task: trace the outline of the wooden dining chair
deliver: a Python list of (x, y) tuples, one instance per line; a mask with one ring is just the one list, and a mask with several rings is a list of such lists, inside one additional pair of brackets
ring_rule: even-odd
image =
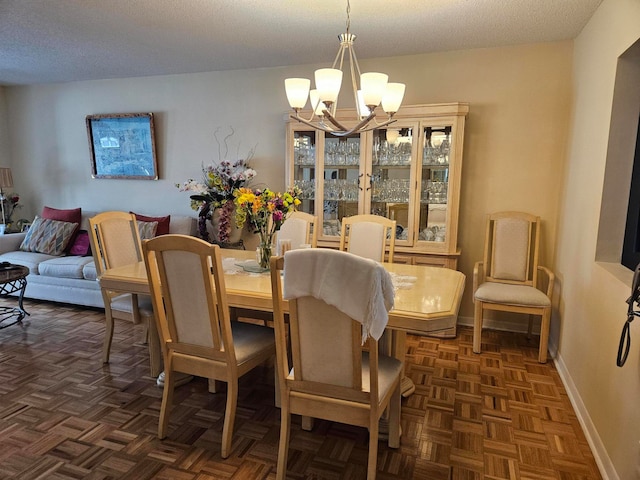
[(305, 212), (295, 211), (288, 215), (277, 234), (277, 239), (287, 239), (291, 240), (291, 249), (299, 249), (301, 245), (308, 244), (313, 248), (317, 248), (317, 216)]
[[(531, 335), (534, 316), (541, 316), (540, 337), (538, 359), (540, 363), (546, 363), (551, 312), (551, 300), (555, 276), (548, 268), (539, 265), (540, 217), (526, 213), (509, 211), (487, 215), (484, 255), (483, 260), (475, 264), (473, 275), (473, 299), (475, 306), (474, 316), (473, 349), (475, 353), (481, 353), (481, 340), (484, 312), (488, 310), (525, 314), (529, 315), (528, 335)], [(546, 277), (546, 289), (542, 290), (542, 277)]]
[(227, 383), (226, 411), (223, 424), (221, 454), (222, 458), (227, 458), (231, 452), (233, 431), (238, 395), (238, 378), (275, 355), (275, 342), (273, 329), (267, 327), (241, 322), (231, 322), (230, 318), (219, 246), (210, 244), (200, 239), (184, 235), (164, 235), (143, 242), (143, 252), (157, 326), (163, 348), (165, 375), (158, 430), (158, 438), (163, 439), (167, 434), (176, 378), (178, 373), (198, 376)]
[[(399, 360), (378, 353), (378, 341), (369, 335), (365, 344), (367, 352), (362, 345), (363, 325), (333, 305), (344, 293), (344, 289), (336, 289), (333, 295), (322, 296), (323, 300), (310, 296), (288, 298), (289, 322), (285, 324), (283, 298), (283, 283), (281, 272), (285, 269), (285, 280), (296, 266), (294, 262), (303, 257), (316, 258), (316, 265), (309, 271), (317, 271), (333, 261), (324, 257), (336, 256), (342, 272), (353, 272), (351, 276), (340, 275), (345, 283), (362, 281), (363, 263), (369, 261), (343, 252), (327, 249), (307, 249), (287, 252), (284, 257), (271, 257), (271, 276), (276, 342), (276, 375), (281, 405), (281, 424), (276, 479), (284, 479), (286, 475), (291, 418), (294, 414), (369, 428), (369, 448), (367, 468), (367, 478), (371, 480), (376, 477), (379, 433), (379, 421), (385, 410), (389, 406), (389, 434), (388, 443), (391, 448), (399, 448), (400, 428), (400, 383), (403, 365)], [(362, 299), (365, 303), (384, 295), (379, 288), (371, 288), (369, 294)], [(298, 268), (307, 269), (304, 258)]]
[[(98, 279), (108, 269), (142, 261), (141, 241), (135, 215), (131, 213), (116, 211), (110, 211), (101, 213), (89, 219), (89, 232), (90, 242)], [(147, 342), (149, 322), (153, 322), (153, 310), (150, 297), (145, 295), (125, 294), (101, 288), (105, 310), (106, 325), (105, 338), (103, 344), (103, 363), (109, 363), (110, 353), (114, 330), (114, 319), (131, 321), (135, 324), (143, 322), (145, 326), (144, 338)], [(155, 364), (160, 359), (152, 359), (151, 364)], [(160, 372), (150, 372), (155, 376)]]
[[(393, 263), (396, 233), (396, 221), (377, 215), (363, 214), (365, 215), (356, 215), (342, 218), (342, 223), (339, 250), (346, 251), (362, 257), (372, 259), (381, 262)], [(387, 241), (388, 243), (388, 254), (385, 261), (385, 253), (387, 250)]]

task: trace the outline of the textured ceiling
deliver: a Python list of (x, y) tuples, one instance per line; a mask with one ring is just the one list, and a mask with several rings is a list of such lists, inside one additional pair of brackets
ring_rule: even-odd
[[(332, 62), (338, 47), (337, 35), (345, 31), (347, 0), (0, 0), (0, 85), (31, 84), (281, 66), (313, 63)], [(369, 58), (575, 39), (602, 0), (351, 0), (351, 33), (357, 34), (356, 49), (359, 58)]]

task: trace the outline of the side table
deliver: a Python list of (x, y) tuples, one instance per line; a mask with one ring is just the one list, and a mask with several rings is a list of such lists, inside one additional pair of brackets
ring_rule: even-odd
[(30, 315), (23, 307), (23, 298), (27, 282), (26, 278), (29, 273), (28, 267), (12, 264), (0, 264), (0, 295), (6, 296), (19, 291), (18, 302), (18, 307), (0, 306), (0, 329), (8, 327), (20, 322), (26, 316)]

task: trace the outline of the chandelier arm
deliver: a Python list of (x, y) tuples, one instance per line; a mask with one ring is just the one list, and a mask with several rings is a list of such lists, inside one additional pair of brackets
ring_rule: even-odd
[[(359, 78), (359, 73), (360, 71), (354, 49), (352, 47), (348, 49), (349, 53), (350, 68), (350, 72), (352, 87), (354, 101), (355, 101), (358, 118), (362, 118), (362, 114), (360, 104), (357, 93), (357, 78)], [(355, 76), (357, 71), (358, 77)]]
[(344, 137), (350, 135), (354, 133), (359, 133), (371, 130), (376, 127), (368, 129), (361, 129), (365, 126), (375, 117), (375, 113), (372, 113), (351, 129), (348, 129), (340, 124), (335, 119), (329, 118), (330, 121), (339, 128), (339, 131), (330, 132), (335, 136), (340, 137)]
[[(300, 112), (299, 109), (294, 109), (294, 114), (291, 114), (290, 117), (297, 120), (302, 121), (303, 121), (304, 118), (300, 116)], [(312, 110), (311, 115), (308, 119), (306, 119), (304, 123), (308, 124), (313, 121), (316, 116), (315, 111)]]
[(312, 123), (312, 121), (309, 121), (305, 119), (295, 115), (290, 115), (290, 119), (291, 118), (311, 127), (316, 130), (321, 130), (328, 133), (334, 133), (334, 131), (323, 123)]
[[(341, 72), (343, 70), (344, 54), (345, 50), (345, 46), (342, 42), (333, 64), (332, 68), (336, 69), (336, 65), (339, 60), (338, 68)], [(336, 114), (337, 109), (338, 99), (337, 97), (334, 103), (330, 106), (328, 110), (330, 110), (332, 116)]]
[(345, 131), (349, 129), (343, 125), (338, 121), (337, 121), (333, 115), (330, 111), (325, 109), (323, 112), (325, 116), (329, 121), (331, 123), (335, 126), (336, 126), (338, 130)]
[(350, 134), (354, 132), (359, 131), (373, 120), (376, 115), (375, 112), (372, 111), (370, 114), (354, 127), (350, 130)]

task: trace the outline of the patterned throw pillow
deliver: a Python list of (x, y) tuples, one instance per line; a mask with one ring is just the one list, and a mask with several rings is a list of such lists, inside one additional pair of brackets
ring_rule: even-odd
[(65, 222), (61, 221), (46, 219), (36, 216), (20, 247), (20, 250), (30, 252), (37, 252), (52, 255), (61, 255), (64, 251), (78, 226), (78, 223)]
[(156, 236), (156, 231), (158, 226), (158, 222), (150, 222), (136, 221), (140, 237), (141, 240), (150, 239)]
[(170, 215), (162, 217), (152, 217), (139, 214), (130, 211), (129, 213), (133, 213), (135, 215), (138, 222), (158, 222), (158, 224), (155, 235), (158, 236), (168, 234), (170, 233)]

